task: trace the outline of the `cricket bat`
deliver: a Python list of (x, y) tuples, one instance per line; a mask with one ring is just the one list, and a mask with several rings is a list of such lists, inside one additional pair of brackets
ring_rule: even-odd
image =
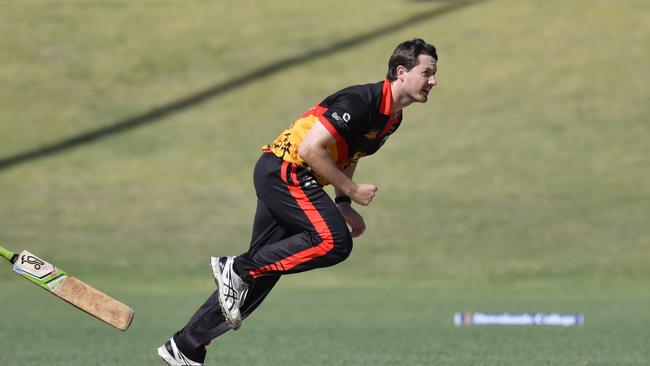
[(134, 315), (133, 309), (70, 275), (46, 261), (25, 250), (18, 255), (0, 246), (0, 255), (13, 264), (13, 271), (76, 307), (118, 329), (123, 331), (127, 329), (131, 323)]

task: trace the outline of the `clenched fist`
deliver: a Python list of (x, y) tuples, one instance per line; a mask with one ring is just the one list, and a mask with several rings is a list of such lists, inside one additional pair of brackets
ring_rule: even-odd
[(352, 201), (363, 206), (367, 206), (371, 202), (375, 195), (378, 189), (375, 185), (367, 184), (356, 184), (353, 188), (349, 194), (348, 194)]

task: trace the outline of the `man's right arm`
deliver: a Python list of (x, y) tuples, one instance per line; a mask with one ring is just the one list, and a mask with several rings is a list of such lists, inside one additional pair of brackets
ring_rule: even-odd
[(319, 175), (331, 183), (334, 187), (348, 196), (355, 202), (364, 206), (368, 205), (372, 200), (377, 190), (376, 186), (369, 184), (356, 184), (340, 170), (332, 159), (327, 150), (328, 146), (334, 145), (336, 141), (334, 137), (320, 122), (316, 122), (301, 142), (298, 150), (298, 154), (309, 166), (313, 170)]

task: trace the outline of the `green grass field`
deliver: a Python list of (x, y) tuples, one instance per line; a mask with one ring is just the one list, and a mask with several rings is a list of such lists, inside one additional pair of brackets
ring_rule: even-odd
[[(377, 155), (361, 162), (355, 180), (379, 185), (379, 194), (369, 207), (361, 208), (369, 228), (347, 261), (334, 267), (284, 278), (263, 306), (239, 330), (219, 338), (210, 348), (206, 365), (491, 365), (544, 365), (601, 366), (650, 364), (650, 139), (649, 21), (650, 4), (645, 1), (401, 1), (375, 0), (311, 2), (294, 0), (260, 1), (29, 1), (0, 1), (0, 244), (15, 250), (27, 249), (136, 308), (134, 323), (124, 334), (108, 327), (12, 274), (7, 263), (0, 265), (0, 365), (162, 365), (154, 350), (185, 322), (214, 288), (208, 267), (209, 255), (241, 254), (248, 245), (255, 201), (251, 174), (262, 145), (271, 141), (296, 117), (331, 92), (348, 85), (382, 80), (388, 55), (403, 40), (418, 36), (438, 46), (439, 82), (428, 103), (407, 108), (403, 125)], [(585, 313), (582, 327), (454, 327), (453, 314), (459, 311)], [(136, 119), (139, 127), (102, 135), (10, 164), (10, 159)]]

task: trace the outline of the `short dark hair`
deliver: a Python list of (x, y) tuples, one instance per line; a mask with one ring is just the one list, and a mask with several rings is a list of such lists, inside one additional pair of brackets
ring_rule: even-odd
[(436, 49), (433, 45), (426, 43), (423, 39), (416, 38), (402, 43), (397, 46), (390, 57), (388, 64), (388, 71), (386, 77), (388, 80), (393, 81), (397, 79), (397, 67), (401, 65), (410, 70), (418, 64), (418, 56), (423, 54), (432, 56), (437, 62), (438, 58)]

